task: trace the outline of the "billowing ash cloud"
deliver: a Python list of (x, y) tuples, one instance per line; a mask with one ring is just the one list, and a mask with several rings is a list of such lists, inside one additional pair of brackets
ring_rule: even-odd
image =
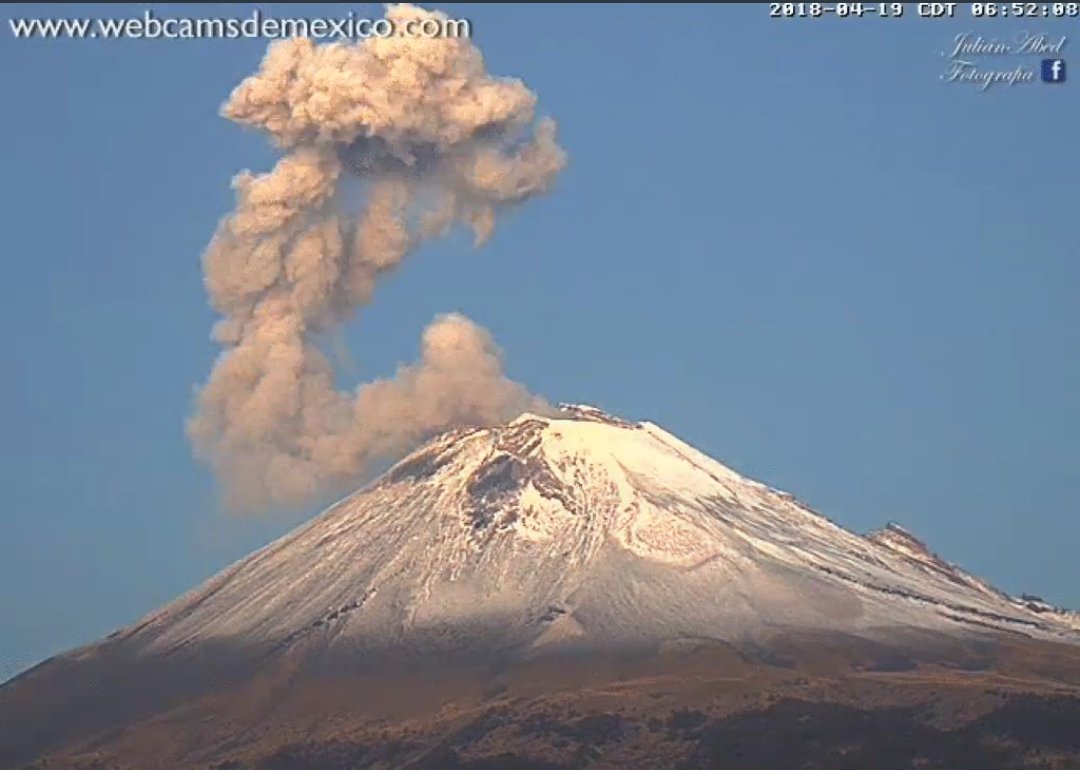
[[(373, 461), (398, 455), (431, 433), (460, 424), (491, 424), (546, 405), (503, 375), (500, 352), (486, 331), (459, 314), (440, 316), (424, 331), (420, 361), (401, 368), (393, 379), (371, 382), (350, 393), (336, 390), (331, 363), (314, 343), (315, 335), (334, 329), (371, 300), (380, 276), (393, 269), (424, 240), (440, 236), (457, 222), (470, 227), (479, 246), (491, 233), (499, 210), (545, 192), (566, 161), (551, 121), (534, 119), (536, 97), (520, 81), (489, 76), (479, 51), (466, 39), (390, 38), (320, 45), (298, 38), (272, 43), (257, 73), (240, 83), (222, 109), (229, 120), (265, 131), (283, 154), (271, 172), (259, 175), (243, 172), (235, 178), (236, 208), (221, 224), (204, 256), (205, 282), (214, 308), (225, 316), (213, 332), (223, 351), (198, 399), (188, 430), (198, 455), (216, 469), (227, 507), (239, 511), (305, 503), (357, 481)], [(391, 6), (386, 15), (400, 26), (409, 19), (443, 16), (407, 5)], [(342, 184), (350, 178), (353, 189), (345, 196)]]

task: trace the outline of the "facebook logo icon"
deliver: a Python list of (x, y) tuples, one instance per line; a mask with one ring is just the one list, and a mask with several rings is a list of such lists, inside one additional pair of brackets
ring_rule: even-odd
[(1041, 77), (1044, 82), (1051, 83), (1063, 83), (1066, 79), (1066, 62), (1061, 59), (1043, 59), (1041, 65)]

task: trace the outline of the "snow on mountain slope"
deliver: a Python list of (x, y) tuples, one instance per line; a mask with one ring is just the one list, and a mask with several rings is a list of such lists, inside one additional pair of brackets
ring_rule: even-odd
[(567, 647), (631, 648), (690, 638), (735, 641), (782, 629), (833, 630), (875, 637), (906, 628), (953, 633), (1007, 631), (1080, 644), (1078, 616), (1010, 597), (936, 557), (914, 537), (895, 525), (865, 538), (844, 530), (784, 493), (746, 479), (651, 423), (630, 423), (589, 407), (565, 407), (558, 418), (525, 415), (502, 427), (458, 430), (438, 437), (400, 462), (372, 485), (344, 499), (311, 522), (234, 565), (200, 587), (118, 635), (158, 653), (217, 640), (290, 645), (309, 641), (351, 651), (395, 649), (514, 650), (530, 655)]

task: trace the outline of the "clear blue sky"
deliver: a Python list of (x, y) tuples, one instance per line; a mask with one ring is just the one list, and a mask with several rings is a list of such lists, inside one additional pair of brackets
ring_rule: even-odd
[[(940, 81), (942, 51), (959, 31), (1010, 36), (1016, 29), (1065, 33), (1077, 23), (921, 20), (909, 19), (774, 20), (765, 6), (442, 6), (470, 20), (493, 73), (524, 77), (558, 124), (571, 160), (554, 193), (504, 220), (487, 248), (472, 253), (460, 239), (426, 248), (383, 286), (376, 302), (347, 333), (352, 353), (370, 378), (416, 356), (421, 328), (438, 312), (460, 310), (490, 328), (507, 353), (509, 373), (552, 399), (592, 403), (629, 417), (653, 420), (743, 473), (793, 492), (844, 526), (863, 532), (897, 519), (946, 557), (1006, 588), (1080, 607), (1080, 477), (1080, 212), (1077, 208), (1080, 60), (1070, 61), (1076, 82), (978, 90)], [(211, 477), (191, 457), (182, 426), (215, 354), (198, 259), (218, 220), (231, 207), (230, 177), (241, 168), (267, 169), (274, 156), (264, 141), (219, 117), (216, 110), (235, 84), (256, 67), (267, 41), (29, 41), (12, 39), (4, 21), (0, 51), (5, 80), (0, 142), (4, 149), (1, 409), (0, 680), (61, 649), (96, 639), (184, 591), (299, 520), (232, 521), (217, 511)], [(129, 16), (139, 8), (6, 7), (5, 15)], [(158, 7), (161, 15), (245, 15), (250, 7)], [(339, 15), (343, 7), (275, 7), (274, 15)]]

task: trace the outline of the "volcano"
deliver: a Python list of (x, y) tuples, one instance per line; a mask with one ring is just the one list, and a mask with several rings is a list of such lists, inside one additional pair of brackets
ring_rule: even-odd
[(181, 598), (101, 641), (47, 661), (0, 687), (0, 768), (274, 768), (869, 767), (1080, 767), (1080, 616), (1029, 596), (1013, 597), (936, 555), (896, 523), (865, 537), (842, 528), (788, 494), (740, 475), (651, 423), (627, 421), (588, 406), (562, 406), (550, 415), (526, 414), (502, 426), (451, 431), (435, 438), (304, 526), (240, 561)]

